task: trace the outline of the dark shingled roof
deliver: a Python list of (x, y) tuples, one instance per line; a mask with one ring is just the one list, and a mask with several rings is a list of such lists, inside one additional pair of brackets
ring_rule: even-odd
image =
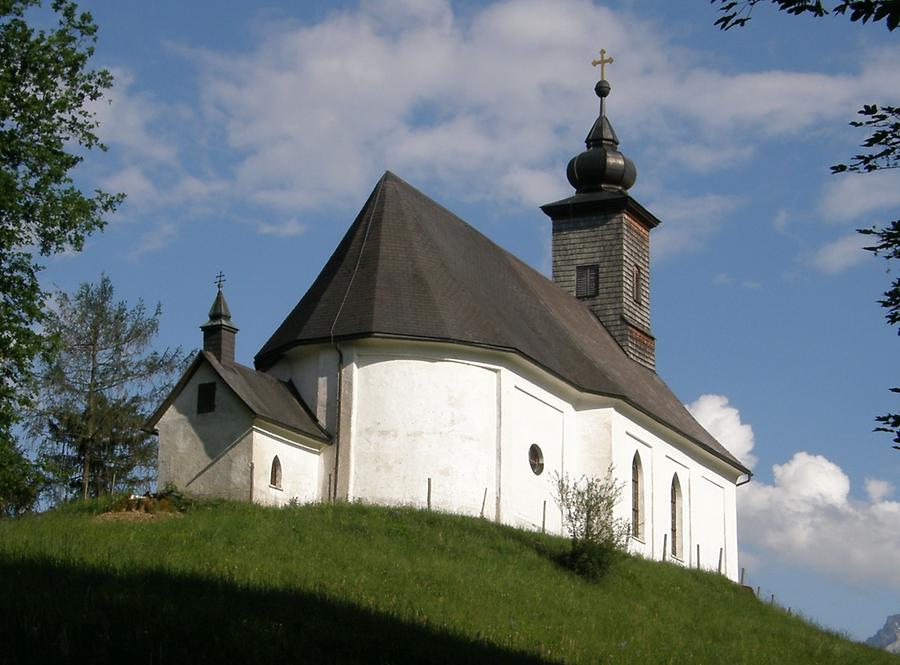
[(249, 409), (255, 416), (321, 441), (330, 441), (330, 436), (318, 423), (303, 400), (291, 383), (281, 381), (270, 375), (236, 363), (222, 363), (213, 354), (201, 350), (184, 375), (165, 401), (147, 422), (147, 429), (153, 428), (180, 392), (202, 362), (207, 362), (223, 381)]
[(369, 336), (385, 336), (456, 342), (517, 352), (585, 392), (617, 397), (677, 431), (742, 472), (750, 472), (700, 425), (656, 373), (630, 359), (598, 320), (581, 302), (389, 171), (380, 180), (354, 222), (314, 283), (257, 355), (254, 362), (261, 371), (269, 367), (287, 350), (298, 345)]

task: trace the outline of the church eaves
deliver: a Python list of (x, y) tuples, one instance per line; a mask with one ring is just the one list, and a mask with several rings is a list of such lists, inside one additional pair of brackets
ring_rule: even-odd
[(376, 336), (459, 343), (517, 353), (585, 392), (618, 398), (672, 429), (743, 473), (750, 471), (703, 429), (655, 372), (630, 359), (587, 307), (478, 231), (392, 173), (386, 172), (314, 283), (255, 357), (257, 370), (269, 369), (287, 350), (302, 345)]

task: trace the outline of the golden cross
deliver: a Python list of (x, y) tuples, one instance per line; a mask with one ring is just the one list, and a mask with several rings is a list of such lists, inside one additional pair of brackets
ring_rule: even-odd
[(614, 61), (612, 57), (606, 58), (606, 50), (601, 48), (600, 53), (600, 60), (594, 59), (591, 64), (594, 66), (600, 65), (601, 69), (601, 80), (605, 80), (605, 64), (612, 64)]

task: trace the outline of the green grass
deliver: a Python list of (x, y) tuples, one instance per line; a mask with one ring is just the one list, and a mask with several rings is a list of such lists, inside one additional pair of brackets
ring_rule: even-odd
[(764, 602), (719, 576), (624, 556), (599, 583), (589, 583), (555, 563), (568, 544), (563, 540), (515, 530), (479, 520), (432, 513), (357, 505), (320, 505), (278, 510), (242, 504), (225, 503), (195, 508), (184, 517), (141, 523), (91, 521), (97, 505), (76, 505), (37, 516), (0, 522), (0, 663), (50, 662), (145, 663), (419, 662), (726, 663), (899, 663), (897, 658), (821, 630)]

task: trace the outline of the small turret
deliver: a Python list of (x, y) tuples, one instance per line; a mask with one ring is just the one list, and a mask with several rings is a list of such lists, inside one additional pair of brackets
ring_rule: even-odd
[(217, 295), (209, 311), (209, 320), (200, 327), (203, 332), (203, 350), (213, 354), (222, 364), (229, 364), (234, 363), (235, 355), (236, 334), (239, 330), (232, 322), (229, 308), (225, 300), (222, 288), (224, 281), (224, 275), (220, 272), (216, 279)]

